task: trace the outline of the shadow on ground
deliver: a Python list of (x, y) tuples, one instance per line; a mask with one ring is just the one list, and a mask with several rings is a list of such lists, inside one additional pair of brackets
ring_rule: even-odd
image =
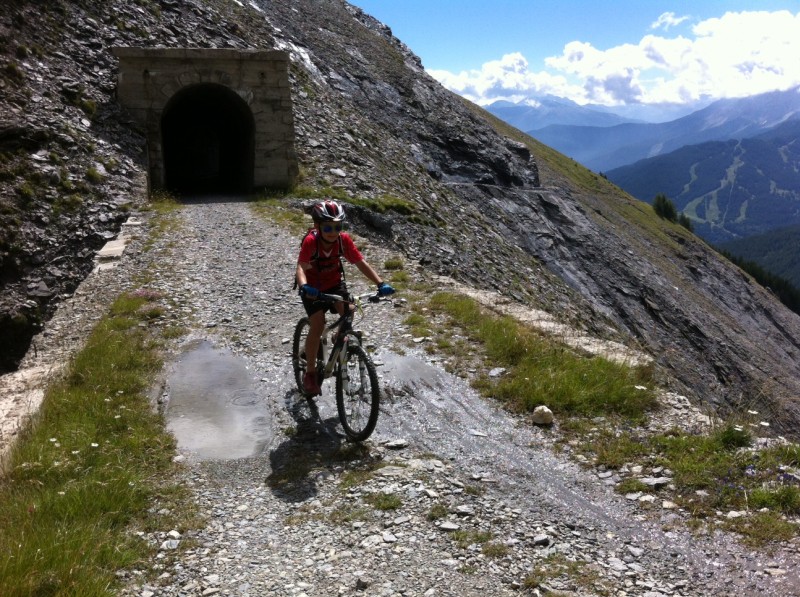
[(276, 496), (283, 500), (291, 502), (302, 502), (317, 495), (319, 482), (329, 475), (334, 467), (339, 468), (348, 463), (362, 463), (370, 458), (369, 449), (364, 445), (348, 441), (346, 437), (337, 430), (338, 416), (322, 418), (315, 402), (301, 397), (296, 390), (288, 391), (284, 399), (288, 411), (297, 425), (295, 429), (290, 431), (286, 440), (282, 442), (269, 454), (271, 473), (265, 481)]

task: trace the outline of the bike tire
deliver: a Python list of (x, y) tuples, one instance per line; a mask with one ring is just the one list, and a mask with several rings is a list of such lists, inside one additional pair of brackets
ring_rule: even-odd
[[(305, 344), (306, 338), (310, 329), (310, 323), (308, 317), (303, 317), (298, 322), (295, 328), (292, 346), (292, 363), (296, 384), (299, 391), (302, 395), (306, 395), (303, 385), (303, 380), (307, 367), (307, 361), (305, 353)], [(319, 372), (323, 370), (324, 365), (322, 357), (322, 347), (320, 346), (317, 357), (317, 362), (316, 371)]]
[(380, 392), (379, 383), (376, 368), (372, 361), (362, 347), (354, 343), (348, 345), (346, 361), (344, 367), (339, 367), (336, 376), (336, 401), (339, 418), (346, 435), (353, 441), (364, 441), (371, 435), (375, 428), (379, 414)]

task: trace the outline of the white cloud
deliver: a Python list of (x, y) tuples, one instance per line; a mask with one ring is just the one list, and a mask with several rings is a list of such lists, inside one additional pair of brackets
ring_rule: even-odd
[(658, 29), (662, 28), (666, 31), (672, 27), (677, 26), (689, 19), (689, 16), (678, 17), (672, 12), (666, 12), (661, 14), (655, 22), (651, 24), (651, 29)]
[(520, 53), (505, 54), (500, 60), (487, 62), (478, 70), (463, 71), (459, 73), (452, 73), (442, 70), (428, 70), (430, 74), (448, 88), (476, 103), (487, 104), (500, 99), (517, 102), (524, 101), (532, 96), (550, 93), (566, 97), (581, 92), (580, 87), (570, 85), (565, 76), (544, 72), (534, 72), (529, 69), (528, 60)]
[[(586, 42), (574, 41), (565, 46), (561, 55), (545, 59), (545, 70), (533, 72), (522, 53), (507, 54), (499, 60), (488, 62), (479, 69), (456, 74), (445, 71), (429, 71), (432, 75), (453, 91), (484, 105), (500, 99), (519, 101), (536, 96), (551, 94), (569, 98), (580, 103), (594, 102), (609, 105), (624, 103), (686, 102), (703, 98), (739, 97), (800, 85), (800, 13), (751, 11), (734, 13), (696, 23), (688, 36), (645, 35), (640, 41), (601, 50)], [(672, 13), (663, 13), (653, 25), (666, 29), (683, 21)]]

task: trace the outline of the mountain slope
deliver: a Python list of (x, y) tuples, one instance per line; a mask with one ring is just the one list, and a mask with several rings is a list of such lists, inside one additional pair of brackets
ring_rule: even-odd
[(684, 146), (713, 141), (752, 137), (800, 114), (800, 86), (789, 90), (772, 92), (746, 98), (720, 100), (687, 116), (666, 123), (650, 124), (623, 124), (611, 127), (579, 127), (563, 125), (556, 125), (529, 131), (535, 138), (555, 148), (595, 171), (606, 171), (633, 163), (639, 160), (664, 154)]
[[(143, 173), (144, 144), (114, 100), (115, 64), (109, 51), (112, 45), (285, 48), (290, 54), (297, 150), (305, 189), (331, 188), (352, 198), (351, 218), (358, 232), (425, 265), (430, 273), (444, 273), (474, 287), (500, 291), (511, 300), (541, 308), (601, 335), (633, 342), (653, 354), (670, 385), (720, 410), (751, 399), (773, 414), (777, 428), (792, 431), (800, 421), (800, 320), (749, 278), (683, 229), (658, 219), (648, 206), (620, 192), (618, 188), (445, 89), (425, 73), (418, 60), (384, 25), (341, 0), (254, 0), (246, 5), (222, 0), (135, 3), (127, 1), (37, 3), (13, 0), (2, 19), (4, 93), (0, 110), (10, 121), (0, 138), (22, 149), (5, 153), (0, 194), (6, 208), (5, 232), (21, 247), (3, 287), (3, 312), (10, 321), (33, 304), (44, 315), (58, 300), (59, 288), (48, 298), (30, 294), (46, 276), (50, 288), (61, 280), (48, 268), (70, 259), (90, 268), (92, 250), (65, 248), (51, 241), (65, 224), (53, 214), (53, 203), (66, 191), (51, 189), (56, 173), (60, 180), (86, 180), (87, 170), (102, 158), (106, 175), (70, 205), (73, 213), (93, 218), (100, 204), (119, 215), (121, 199), (132, 202), (130, 179)], [(413, 207), (413, 213), (376, 212), (356, 204), (398, 197)], [(23, 57), (19, 45), (35, 49), (35, 59)], [(73, 89), (79, 89), (84, 102), (75, 102)], [(106, 217), (106, 230), (114, 231), (115, 222)]]
[(766, 270), (791, 282), (796, 288), (800, 289), (800, 224), (775, 230), (766, 233), (723, 243), (719, 247), (746, 261), (752, 261)]
[(800, 120), (791, 120), (753, 138), (687, 146), (665, 155), (645, 160), (607, 172), (608, 179), (643, 201), (651, 201), (659, 192), (667, 195), (679, 209), (691, 218), (698, 234), (715, 243), (762, 233), (777, 228), (800, 223)]

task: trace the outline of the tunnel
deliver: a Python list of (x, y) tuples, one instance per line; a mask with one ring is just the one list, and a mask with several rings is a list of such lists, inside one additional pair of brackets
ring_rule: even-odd
[(254, 118), (249, 106), (241, 97), (229, 88), (218, 84), (196, 84), (180, 89), (167, 103), (162, 114), (161, 125), (165, 185), (167, 189), (180, 195), (193, 194), (246, 193), (252, 190), (254, 177)]

